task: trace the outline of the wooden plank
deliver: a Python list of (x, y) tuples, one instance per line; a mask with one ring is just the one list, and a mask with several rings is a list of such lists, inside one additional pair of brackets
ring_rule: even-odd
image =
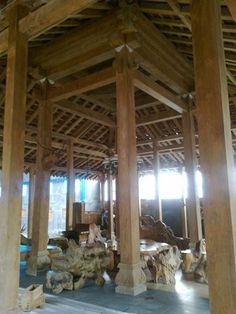
[(49, 101), (54, 102), (71, 97), (72, 96), (79, 95), (110, 84), (115, 82), (115, 76), (114, 72), (112, 68), (108, 68), (103, 70), (102, 70), (86, 76), (79, 78), (78, 80), (74, 80), (70, 82), (66, 83), (62, 86), (58, 87), (50, 87), (48, 91), (48, 97)]
[(105, 115), (90, 109), (84, 107), (66, 100), (67, 101), (62, 101), (54, 105), (54, 106), (64, 110), (71, 113), (75, 114), (85, 119), (87, 119), (90, 121), (104, 125), (110, 127), (115, 127), (115, 123), (112, 119)]
[(200, 202), (198, 194), (197, 183), (196, 179), (197, 163), (196, 157), (195, 138), (194, 122), (192, 112), (188, 111), (183, 113), (182, 120), (182, 129), (184, 144), (184, 161), (185, 169), (187, 176), (187, 193), (186, 204), (188, 227), (188, 231), (191, 243), (195, 243), (201, 239), (202, 239), (202, 229), (200, 211)]
[[(235, 185), (233, 155), (231, 138), (229, 105), (222, 35), (220, 9), (220, 5), (218, 0), (206, 1), (192, 0), (192, 25), (196, 94), (198, 117), (200, 157), (204, 186), (204, 215), (207, 246), (207, 256), (210, 302), (211, 312), (215, 314), (228, 313), (234, 313), (236, 308), (236, 238)], [(227, 241), (223, 235), (227, 235)]]
[[(62, 0), (50, 0), (47, 4), (32, 12), (23, 18), (19, 22), (19, 31), (27, 35), (29, 39), (36, 37), (43, 33), (49, 29), (62, 22), (66, 19), (71, 15), (75, 14), (85, 9), (93, 4), (97, 2), (97, 0), (79, 0), (81, 1), (73, 0), (66, 1)], [(8, 49), (8, 44), (7, 40), (9, 31), (8, 28), (0, 33), (0, 54), (4, 53)]]
[(158, 100), (172, 109), (180, 113), (182, 113), (187, 110), (187, 106), (186, 103), (177, 96), (159, 84), (155, 82), (150, 78), (147, 75), (143, 74), (139, 71), (135, 71), (134, 76), (134, 83), (136, 87), (140, 89), (154, 98)]
[(0, 313), (7, 313), (17, 311), (18, 305), (19, 269), (19, 264), (20, 224), (22, 205), (22, 176), (24, 169), (24, 147), (25, 125), (27, 73), (27, 38), (19, 32), (18, 21), (20, 14), (18, 6), (13, 6), (10, 13), (9, 19), (8, 48), (6, 87), (4, 117), (4, 133), (3, 150), (2, 159), (3, 157), (2, 167), (3, 171), (2, 176), (2, 195), (0, 199), (0, 237), (3, 244), (0, 253), (1, 268), (0, 283), (1, 290), (0, 297)]

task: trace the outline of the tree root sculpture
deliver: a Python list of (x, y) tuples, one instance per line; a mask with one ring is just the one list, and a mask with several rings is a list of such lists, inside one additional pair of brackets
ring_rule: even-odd
[(167, 246), (162, 246), (162, 249), (158, 249), (156, 252), (150, 251), (149, 253), (141, 252), (141, 256), (142, 266), (144, 273), (146, 274), (147, 282), (158, 283), (170, 285), (175, 285), (175, 272), (179, 269), (181, 262), (180, 256), (180, 252), (176, 246), (165, 245)]
[(104, 243), (95, 243), (82, 247), (76, 244), (74, 240), (69, 240), (69, 246), (64, 256), (52, 258), (52, 262), (51, 269), (56, 273), (70, 273), (74, 281), (74, 288), (78, 289), (84, 286), (86, 282), (86, 280), (90, 278), (95, 279), (96, 284), (100, 286), (104, 285), (105, 281), (103, 277), (103, 274), (106, 269), (112, 269), (114, 265), (113, 256), (112, 251), (106, 249)]
[(189, 248), (189, 244), (190, 240), (189, 238), (184, 238), (176, 237), (173, 232), (171, 228), (159, 220), (155, 221), (153, 217), (146, 215), (148, 216), (144, 216), (140, 217), (140, 235), (141, 239), (151, 239), (157, 242), (163, 242), (167, 243), (171, 245), (177, 246), (180, 250), (184, 250)]
[(205, 245), (205, 239), (201, 239), (196, 245), (196, 249), (194, 251), (188, 250), (182, 252), (182, 257), (183, 261), (182, 266), (182, 270), (184, 274), (193, 274), (196, 281), (200, 283), (208, 283), (207, 266), (206, 243)]

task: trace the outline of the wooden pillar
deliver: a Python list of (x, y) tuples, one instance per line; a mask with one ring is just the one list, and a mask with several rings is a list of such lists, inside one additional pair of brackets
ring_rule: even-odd
[(198, 196), (198, 192), (197, 188), (196, 179), (197, 164), (195, 146), (195, 137), (194, 122), (192, 113), (189, 109), (189, 111), (183, 113), (182, 118), (182, 127), (184, 143), (185, 170), (187, 175), (187, 190), (186, 207), (188, 227), (188, 232), (190, 239), (191, 243), (195, 243), (202, 238), (202, 232), (200, 210), (200, 201)]
[[(187, 238), (188, 238), (188, 228), (187, 213), (186, 202), (184, 190), (184, 186), (183, 185), (182, 194), (183, 205), (181, 215), (182, 213), (182, 237)], [(183, 174), (185, 169), (184, 168), (180, 170), (183, 178)]]
[(101, 209), (104, 210), (105, 208), (105, 202), (104, 198), (105, 194), (105, 175), (102, 175), (100, 178), (100, 197)]
[(139, 169), (137, 173), (138, 173), (137, 179), (138, 181), (138, 207), (139, 217), (143, 216), (142, 215), (142, 202), (139, 191), (139, 186), (140, 176), (140, 172)]
[(118, 175), (116, 175), (116, 206), (115, 219), (116, 225), (115, 223), (115, 228), (116, 232), (115, 233), (116, 239), (119, 239), (119, 234), (120, 230), (119, 223), (119, 200), (118, 202), (119, 196), (119, 190)]
[(163, 220), (162, 213), (162, 204), (159, 191), (159, 184), (160, 166), (160, 157), (158, 149), (157, 141), (155, 140), (153, 143), (153, 165), (155, 181), (155, 201), (157, 214), (157, 218), (161, 221)]
[(52, 163), (52, 152), (51, 148), (52, 134), (52, 104), (47, 101), (47, 80), (41, 85), (41, 100), (39, 110), (38, 133), (38, 141), (36, 162), (35, 179), (34, 211), (32, 233), (32, 249), (30, 258), (27, 265), (27, 273), (31, 275), (37, 275), (37, 270), (45, 267), (45, 266), (49, 261), (47, 248), (48, 238), (49, 201), (50, 193), (50, 178)]
[(2, 181), (2, 194), (0, 208), (0, 237), (1, 241), (0, 260), (0, 313), (14, 313), (18, 305), (19, 269), (19, 259), (20, 229), (22, 202), (22, 186), (24, 166), (24, 147), (25, 125), (26, 98), (27, 72), (27, 39), (25, 35), (20, 33), (18, 22), (20, 13), (18, 6), (13, 6), (10, 10), (9, 14), (7, 70), (5, 104), (3, 144)]
[(146, 290), (146, 279), (140, 264), (139, 231), (138, 193), (137, 165), (136, 152), (136, 134), (135, 111), (134, 89), (132, 77), (131, 58), (131, 54), (125, 45), (117, 54), (116, 59), (116, 84), (117, 106), (117, 137), (118, 169), (119, 191), (118, 199), (119, 203), (120, 245), (120, 257), (119, 272), (116, 278), (117, 287), (115, 292), (134, 295), (141, 293)]
[(28, 207), (28, 238), (31, 238), (32, 236), (32, 232), (33, 216), (34, 202), (35, 184), (35, 169), (33, 168), (31, 168), (29, 172), (29, 190)]
[(108, 175), (108, 193), (109, 213), (108, 230), (108, 235), (111, 240), (114, 236), (114, 229), (113, 212), (113, 187), (112, 183), (113, 179), (113, 176), (110, 172)]
[(197, 108), (197, 113), (199, 133), (200, 160), (203, 177), (204, 193), (203, 203), (207, 246), (208, 271), (211, 313), (218, 314), (226, 313), (228, 314), (235, 313), (236, 305), (236, 265), (235, 255), (236, 247), (235, 243), (236, 237), (236, 218), (235, 187), (231, 130), (226, 73), (222, 36), (220, 4), (218, 0), (207, 1), (199, 0), (192, 0), (192, 21), (195, 75)]
[(73, 140), (70, 140), (68, 144), (67, 155), (67, 189), (66, 208), (66, 230), (72, 230), (73, 218), (73, 204), (75, 201), (75, 182), (74, 163), (73, 145), (74, 146)]

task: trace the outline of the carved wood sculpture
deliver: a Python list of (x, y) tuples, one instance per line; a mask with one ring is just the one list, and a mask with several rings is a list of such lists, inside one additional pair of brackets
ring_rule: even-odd
[[(60, 256), (52, 259), (52, 263), (51, 268), (54, 272), (54, 278), (55, 276), (55, 272), (59, 272), (59, 277), (61, 272), (65, 273), (69, 273), (73, 275), (75, 283), (75, 288), (82, 288), (86, 282), (87, 278), (94, 278), (97, 285), (102, 286), (105, 281), (103, 277), (103, 274), (106, 269), (112, 269), (114, 265), (113, 258), (113, 253), (109, 250), (105, 248), (104, 244), (100, 243), (95, 243), (82, 247), (79, 246), (72, 240), (69, 241), (69, 246), (64, 256)], [(58, 289), (54, 287), (54, 291), (60, 291), (62, 289), (59, 287)]]
[(183, 251), (182, 254), (183, 263), (182, 264), (182, 270), (184, 274), (189, 274), (189, 273), (194, 275), (194, 279), (198, 282), (203, 283), (208, 283), (207, 266), (206, 246), (204, 238), (196, 244), (196, 248), (194, 251), (190, 250)]
[(67, 290), (73, 290), (73, 276), (71, 273), (67, 272), (52, 271), (48, 271), (46, 277), (46, 286), (48, 289), (52, 289), (52, 292), (56, 294), (57, 294), (61, 293), (64, 289)]
[(173, 232), (172, 229), (159, 220), (155, 221), (153, 217), (146, 215), (148, 216), (144, 216), (140, 217), (140, 235), (141, 239), (151, 239), (158, 242), (163, 242), (167, 243), (171, 245), (176, 245), (180, 250), (184, 250), (189, 248), (189, 244), (190, 240), (191, 239), (185, 238), (176, 237)]
[(176, 246), (164, 245), (159, 244), (161, 243), (156, 243), (157, 247), (156, 251), (152, 250), (142, 251), (141, 249), (141, 255), (142, 267), (147, 279), (147, 283), (158, 283), (171, 285), (175, 285), (175, 272), (179, 269), (181, 262), (180, 256), (180, 252)]

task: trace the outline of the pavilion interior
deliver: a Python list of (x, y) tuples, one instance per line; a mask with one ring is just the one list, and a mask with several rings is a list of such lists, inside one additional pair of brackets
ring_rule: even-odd
[[(97, 223), (97, 217), (108, 210), (106, 240), (114, 240), (118, 246), (119, 262), (115, 283), (106, 285), (104, 298), (110, 295), (114, 302), (128, 302), (124, 294), (136, 299), (142, 309), (132, 308), (133, 313), (150, 313), (138, 298), (144, 294), (147, 300), (155, 295), (165, 297), (163, 290), (149, 290), (140, 262), (140, 217), (148, 214), (170, 226), (177, 237), (189, 239), (189, 251), (193, 251), (198, 241), (206, 240), (207, 283), (196, 285), (195, 281), (189, 289), (209, 291), (209, 304), (191, 309), (183, 304), (179, 312), (175, 311), (174, 300), (170, 310), (153, 301), (152, 312), (167, 313), (195, 313), (236, 314), (236, 200), (235, 196), (236, 100), (236, 0), (230, 0), (49, 0), (1, 0), (0, 5), (0, 152), (1, 180), (0, 217), (0, 314), (17, 313), (20, 264), (19, 248), (21, 229), (23, 173), (28, 179), (27, 220), (31, 251), (28, 258), (26, 281), (22, 285), (41, 282), (46, 275), (38, 272), (40, 257), (47, 255), (48, 235), (48, 223), (50, 219), (50, 180), (67, 180), (64, 202), (64, 227), (61, 231), (73, 231), (74, 223), (75, 203), (86, 211), (86, 200), (81, 198), (76, 201), (75, 182), (80, 180), (80, 197), (82, 185), (91, 180), (97, 184), (95, 206), (92, 211), (96, 220), (90, 217), (84, 224)], [(184, 200), (168, 202), (161, 199), (160, 175), (164, 172), (185, 173), (188, 184)], [(151, 188), (154, 192), (153, 201), (140, 200), (138, 188), (139, 178), (154, 174)], [(203, 198), (199, 198), (196, 180), (196, 170), (201, 170), (203, 185)], [(101, 304), (105, 313), (126, 309), (119, 306), (105, 310), (106, 304)], [(91, 304), (95, 287), (91, 287), (91, 296), (80, 300)], [(40, 309), (36, 313), (47, 313), (47, 303)], [(98, 300), (104, 296), (100, 289)], [(76, 302), (71, 302), (72, 306), (76, 311)], [(112, 185), (115, 181), (115, 198)], [(171, 288), (174, 297), (177, 290)], [(88, 297), (90, 288), (86, 286)], [(60, 312), (59, 304), (55, 311)]]

